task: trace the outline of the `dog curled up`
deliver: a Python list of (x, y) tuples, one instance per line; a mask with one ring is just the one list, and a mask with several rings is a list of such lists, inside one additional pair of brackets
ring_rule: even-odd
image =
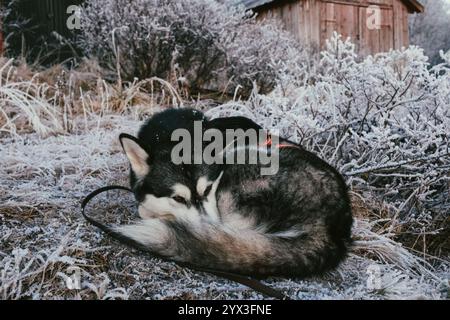
[[(217, 159), (242, 151), (255, 150), (262, 154), (276, 156), (278, 163), (277, 171), (272, 174), (262, 174), (264, 165), (258, 160), (250, 163), (238, 164), (221, 161), (214, 163), (176, 163), (173, 159), (173, 151), (178, 142), (172, 138), (175, 130), (193, 133), (196, 124), (201, 124), (203, 134), (210, 128), (226, 136), (230, 130), (263, 130), (255, 122), (243, 117), (232, 117), (209, 120), (200, 111), (189, 109), (169, 109), (153, 116), (144, 123), (136, 137), (126, 134), (120, 135), (120, 141), (130, 164), (130, 184), (138, 204), (140, 221), (132, 225), (107, 226), (97, 222), (97, 226), (115, 237), (161, 257), (200, 268), (205, 268), (259, 277), (274, 276), (306, 277), (321, 274), (334, 268), (345, 258), (351, 244), (352, 215), (347, 187), (342, 176), (330, 165), (299, 145), (278, 136), (276, 145), (270, 139), (264, 143), (248, 141), (237, 146), (224, 143), (224, 150), (214, 153)], [(200, 153), (207, 148), (206, 142), (201, 142)], [(193, 146), (191, 153), (198, 152), (198, 147)]]

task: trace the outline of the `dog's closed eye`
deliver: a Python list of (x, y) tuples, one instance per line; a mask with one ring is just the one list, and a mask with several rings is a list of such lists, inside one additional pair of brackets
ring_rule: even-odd
[(180, 196), (173, 196), (172, 199), (181, 204), (187, 204), (187, 203), (186, 199)]

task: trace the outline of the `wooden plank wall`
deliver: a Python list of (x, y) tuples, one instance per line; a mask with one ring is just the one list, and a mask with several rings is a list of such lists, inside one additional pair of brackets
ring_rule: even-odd
[[(66, 23), (69, 16), (66, 11), (70, 5), (80, 5), (84, 0), (21, 0), (17, 5), (17, 9), (24, 18), (25, 19), (30, 19), (33, 25), (37, 24), (40, 28), (40, 32), (44, 32), (48, 34), (55, 31), (64, 36), (71, 36), (73, 32), (67, 29)], [(0, 0), (7, 3), (13, 0)]]
[(320, 43), (322, 48), (325, 46), (326, 40), (330, 38), (335, 30), (345, 38), (349, 37), (354, 43), (358, 44), (360, 31), (359, 30), (359, 10), (358, 6), (341, 2), (337, 3), (333, 2), (323, 2), (320, 4), (321, 8), (321, 39)]
[[(335, 30), (345, 38), (349, 37), (356, 44), (358, 52), (364, 55), (387, 51), (394, 47), (394, 34), (393, 30), (394, 26), (393, 6), (393, 2), (399, 0), (373, 0), (369, 1), (343, 0), (323, 0), (321, 4), (322, 17), (322, 28), (321, 47), (323, 48), (326, 41)], [(378, 5), (381, 11), (380, 16), (381, 21), (379, 29), (372, 29), (368, 28), (367, 23), (368, 14), (367, 9), (369, 5)]]
[(367, 13), (366, 8), (361, 7), (359, 12), (360, 16), (359, 27), (360, 33), (359, 37), (360, 53), (363, 55), (371, 54), (388, 51), (394, 47), (394, 23), (393, 8), (381, 8), (381, 23), (379, 29), (369, 29), (367, 26)]
[[(3, 35), (3, 31), (2, 22), (0, 18), (0, 55), (3, 55), (4, 45)], [(0, 0), (0, 8), (4, 7), (3, 6), (3, 0)]]
[(395, 0), (393, 5), (394, 19), (394, 48), (399, 49), (404, 46), (405, 47), (409, 45), (409, 40), (408, 17), (408, 11), (405, 5), (402, 4), (401, 1)]
[(389, 51), (389, 50), (394, 48), (394, 22), (393, 9), (382, 9), (381, 16), (381, 23), (380, 36), (380, 51), (383, 52)]
[(319, 46), (321, 37), (320, 26), (320, 1), (316, 0), (299, 0), (297, 1), (288, 1), (266, 9), (259, 12), (259, 19), (268, 19), (275, 18), (280, 20), (283, 22), (285, 29), (289, 31), (301, 42), (307, 43), (313, 46)]
[[(344, 38), (349, 37), (357, 46), (357, 50), (364, 55), (387, 51), (393, 48), (397, 49), (409, 45), (408, 22), (408, 10), (401, 0), (298, 0), (281, 2), (259, 12), (261, 18), (276, 18), (283, 21), (285, 28), (293, 33), (298, 40), (316, 47), (323, 48), (328, 38), (336, 31), (342, 34)], [(371, 5), (378, 5), (381, 10), (381, 22), (380, 29), (368, 30), (367, 25), (367, 7)]]

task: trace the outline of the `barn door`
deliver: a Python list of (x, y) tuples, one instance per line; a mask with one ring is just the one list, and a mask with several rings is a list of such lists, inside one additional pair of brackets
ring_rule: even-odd
[(386, 52), (394, 48), (394, 24), (393, 11), (392, 7), (387, 9), (382, 9), (381, 21), (380, 38), (380, 48), (381, 52)]
[(379, 8), (379, 25), (374, 26), (372, 23), (373, 21), (373, 11), (368, 11), (366, 7), (361, 7), (359, 10), (359, 23), (360, 45), (360, 53), (363, 55), (372, 54), (389, 51), (390, 49), (394, 48), (394, 43), (393, 12), (392, 8)]
[(357, 45), (359, 38), (358, 17), (359, 15), (358, 6), (350, 4), (323, 2), (321, 4), (321, 45), (324, 49), (326, 39), (330, 38), (334, 31), (340, 33), (344, 39), (350, 36), (351, 41)]
[(372, 54), (389, 50), (394, 47), (393, 9), (389, 7), (379, 7), (379, 18), (380, 16), (379, 24), (374, 28), (369, 28), (367, 24), (370, 12), (366, 6), (360, 6), (357, 4), (348, 4), (328, 2), (322, 2), (320, 15), (321, 17), (321, 47), (324, 48), (326, 39), (329, 39), (334, 31), (343, 35), (344, 39), (348, 37), (356, 44), (357, 51), (362, 55)]

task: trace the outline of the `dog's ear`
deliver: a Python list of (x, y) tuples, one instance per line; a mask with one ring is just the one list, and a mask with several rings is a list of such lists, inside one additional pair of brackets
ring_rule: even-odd
[(130, 161), (131, 167), (136, 176), (139, 178), (143, 177), (148, 174), (149, 170), (148, 160), (149, 156), (147, 152), (139, 145), (138, 139), (130, 135), (122, 133), (119, 137), (120, 142), (125, 153)]

